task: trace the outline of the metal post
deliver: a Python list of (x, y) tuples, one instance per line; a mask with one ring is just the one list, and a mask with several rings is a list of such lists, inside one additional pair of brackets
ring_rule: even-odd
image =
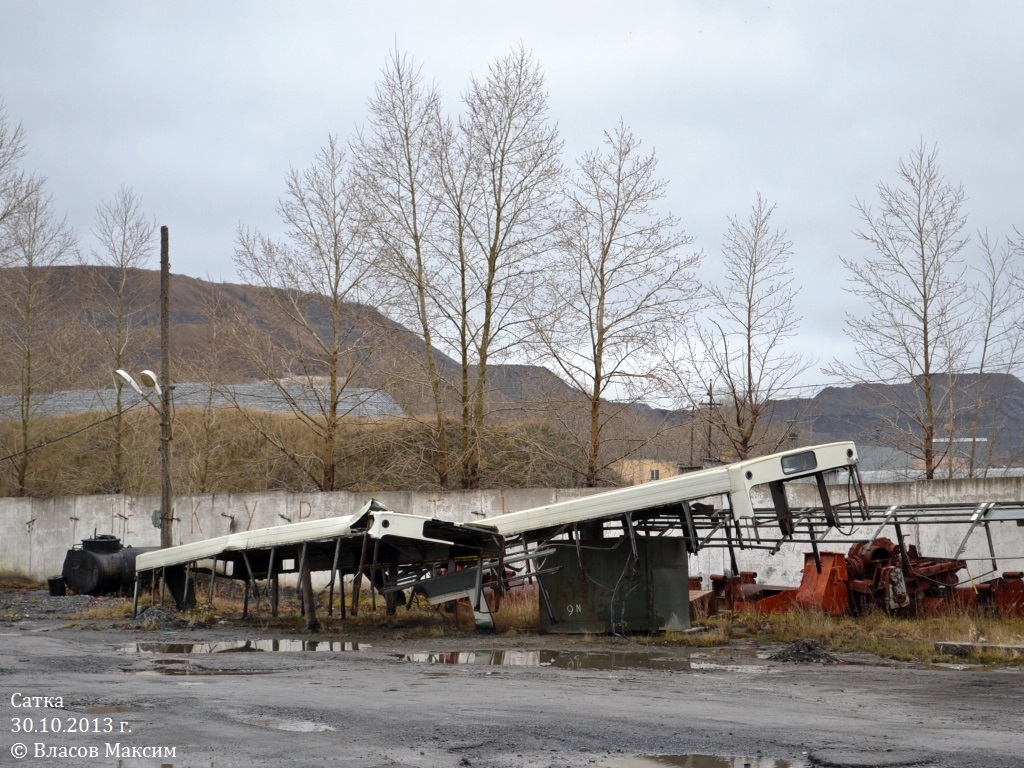
[(161, 226), (160, 324), (161, 366), (160, 376), (161, 394), (161, 435), (160, 440), (161, 476), (161, 522), (160, 529), (161, 547), (166, 548), (173, 545), (172, 526), (173, 520), (170, 457), (171, 425), (171, 396), (169, 342), (169, 232), (167, 226)]
[(371, 588), (371, 609), (375, 612), (377, 609), (377, 592), (376, 583), (378, 576), (379, 568), (378, 561), (380, 540), (375, 538), (373, 553), (373, 561), (370, 568)]
[(896, 535), (900, 553), (902, 569), (904, 576), (911, 577), (912, 568), (906, 548), (905, 541), (901, 525), (897, 520), (894, 524), (894, 528)]
[(364, 571), (368, 545), (369, 534), (368, 530), (363, 536), (360, 558), (358, 566), (354, 576), (351, 604), (351, 612), (353, 616), (357, 616), (361, 582)]
[(208, 602), (212, 607), (213, 603), (215, 590), (215, 581), (218, 559), (214, 557), (210, 574), (209, 589)]
[(301, 547), (298, 568), (298, 587), (300, 612), (304, 616), (307, 608), (305, 591), (303, 586), (304, 576), (304, 569), (306, 566), (307, 546), (304, 542)]
[(684, 526), (684, 531), (685, 543), (687, 550), (690, 554), (694, 554), (698, 551), (699, 540), (693, 518), (693, 514), (689, 501), (683, 500), (680, 505), (681, 509), (680, 519)]
[(984, 528), (991, 558), (990, 562), (993, 572), (999, 571), (995, 555), (994, 544), (990, 527), (987, 521), (985, 522)]
[(715, 405), (713, 397), (713, 390), (712, 383), (709, 379), (708, 386), (708, 403), (707, 432), (707, 451), (706, 455), (707, 459), (706, 466), (712, 466), (712, 426), (713, 410)]
[(275, 547), (271, 547), (269, 557), (268, 568), (266, 578), (268, 591), (270, 592), (271, 612), (272, 617), (277, 618), (278, 614), (278, 600), (277, 577), (273, 569), (274, 567)]
[[(335, 579), (337, 574), (341, 543), (342, 539), (339, 535), (336, 543), (329, 585), (328, 617), (333, 615), (333, 596)], [(342, 606), (344, 610), (344, 599), (343, 580), (339, 588)]]
[[(182, 603), (183, 607), (188, 604), (189, 584), (193, 582), (193, 588), (195, 588), (194, 584), (196, 571), (194, 563), (189, 563), (185, 565), (184, 573), (185, 577), (183, 591), (183, 599)], [(162, 586), (161, 591), (161, 607), (163, 604), (163, 597), (164, 591)]]
[(739, 569), (735, 553), (731, 532), (731, 528), (726, 520), (723, 529), (726, 537), (726, 541), (730, 559), (730, 564), (733, 576), (738, 577), (739, 575)]
[(247, 570), (248, 578), (245, 583), (245, 589), (243, 609), (243, 618), (248, 617), (248, 610), (250, 591), (255, 599), (255, 577), (247, 553), (244, 549), (242, 552), (244, 562)]
[(275, 573), (272, 579), (271, 589), (272, 617), (277, 619), (279, 612), (279, 575)]
[(339, 571), (339, 599), (340, 603), (341, 617), (343, 620), (347, 619), (346, 606), (344, 590), (344, 574)]

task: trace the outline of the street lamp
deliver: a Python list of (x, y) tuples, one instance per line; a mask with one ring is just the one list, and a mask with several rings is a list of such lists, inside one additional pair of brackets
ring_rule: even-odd
[(135, 379), (123, 369), (116, 369), (115, 380), (119, 388), (126, 383), (139, 395), (144, 399), (146, 403), (160, 414), (161, 439), (160, 446), (161, 468), (160, 542), (161, 547), (172, 547), (172, 524), (173, 520), (170, 460), (171, 422), (170, 411), (170, 386), (161, 387), (156, 374), (150, 370), (142, 370), (139, 377), (143, 385), (155, 391), (162, 404), (158, 407)]
[[(120, 386), (125, 383), (129, 384), (134, 391), (138, 394), (152, 407), (159, 412), (159, 407), (152, 402), (149, 397), (134, 378), (129, 373), (122, 369), (117, 369), (115, 372), (115, 382)], [(154, 389), (158, 397), (163, 393), (158, 382), (156, 374), (152, 371), (147, 369), (140, 372), (140, 376), (141, 382), (148, 388)]]

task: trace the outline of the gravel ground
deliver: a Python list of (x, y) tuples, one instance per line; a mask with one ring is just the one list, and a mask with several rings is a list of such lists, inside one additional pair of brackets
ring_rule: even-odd
[[(1024, 672), (1018, 669), (941, 668), (883, 664), (874, 659), (839, 656), (834, 665), (815, 647), (758, 646), (748, 641), (711, 649), (668, 648), (616, 638), (522, 634), (484, 635), (450, 629), (442, 636), (397, 622), (381, 628), (338, 625), (315, 636), (235, 621), (209, 626), (82, 620), (74, 615), (107, 599), (50, 597), (44, 592), (0, 592), (0, 679), (6, 718), (0, 762), (40, 766), (259, 766), (551, 768), (566, 766), (729, 768), (861, 767), (918, 765), (933, 768), (1019, 768), (1024, 762)], [(56, 716), (63, 722), (111, 723), (113, 733), (39, 733), (41, 721)], [(33, 758), (38, 743), (55, 755), (95, 745), (99, 757)], [(62, 710), (14, 706), (30, 697), (61, 696)], [(142, 755), (146, 747), (174, 747), (174, 756)], [(8, 755), (24, 743), (30, 755), (16, 763)], [(137, 750), (127, 757), (106, 757), (110, 747)], [(30, 734), (13, 732), (27, 718), (35, 730)], [(678, 756), (655, 763), (637, 761), (649, 755)], [(744, 756), (700, 761), (695, 755)], [(772, 660), (780, 652), (796, 661)]]
[(85, 595), (71, 595), (60, 597), (54, 597), (44, 590), (20, 590), (0, 589), (0, 620), (9, 623), (30, 619), (48, 618), (61, 619), (69, 619), (93, 605), (100, 605), (121, 600), (113, 598), (96, 598)]

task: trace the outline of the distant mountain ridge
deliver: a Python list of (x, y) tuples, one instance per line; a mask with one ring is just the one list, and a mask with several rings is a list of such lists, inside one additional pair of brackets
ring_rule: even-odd
[[(774, 413), (777, 420), (796, 422), (800, 431), (814, 435), (815, 440), (851, 439), (863, 445), (892, 445), (892, 424), (909, 431), (912, 427), (895, 403), (910, 408), (917, 395), (912, 382), (895, 384), (859, 384), (848, 387), (828, 386), (810, 399), (779, 400), (775, 405)], [(976, 437), (991, 445), (994, 455), (1006, 462), (1024, 462), (1024, 382), (1011, 374), (960, 374), (952, 378), (957, 408), (941, 424), (940, 441), (949, 436), (944, 427), (953, 427), (953, 438), (968, 439), (975, 434), (975, 402), (977, 405)], [(936, 401), (945, 401), (949, 393), (951, 377), (936, 374), (933, 378)]]
[[(254, 385), (268, 378), (237, 347), (225, 330), (224, 318), (245, 316), (257, 330), (282, 344), (280, 375), (323, 374), (318, 370), (295, 370), (295, 358), (313, 359), (317, 350), (292, 348), (293, 339), (265, 309), (265, 299), (272, 289), (243, 284), (217, 283), (172, 273), (170, 283), (172, 373), (176, 382), (212, 381), (221, 384)], [(53, 311), (52, 323), (59, 326), (64, 341), (49, 370), (40, 362), (39, 392), (79, 390), (89, 393), (110, 389), (112, 373), (111, 354), (101, 333), (113, 327), (114, 319), (109, 310), (117, 291), (117, 270), (98, 266), (60, 266), (52, 269), (42, 290), (43, 303)], [(826, 387), (812, 398), (778, 400), (774, 405), (773, 422), (791, 426), (801, 444), (852, 439), (863, 445), (886, 445), (890, 423), (901, 422), (892, 402), (910, 402), (914, 386), (904, 383)], [(404, 413), (429, 413), (432, 407), (430, 389), (416, 369), (426, 357), (423, 338), (369, 305), (348, 304), (344, 308), (347, 324), (354, 330), (349, 341), (366, 347), (363, 365), (346, 385), (369, 390), (384, 390)], [(972, 399), (979, 396), (978, 431), (1001, 455), (1024, 464), (1024, 382), (1006, 373), (957, 376), (957, 387)], [(535, 415), (532, 406), (542, 401), (549, 407), (582, 402), (584, 397), (544, 366), (512, 364), (490, 366), (491, 406), (501, 419)], [(134, 371), (159, 368), (159, 271), (134, 268), (128, 271), (124, 296), (134, 324), (123, 366)], [(448, 407), (457, 406), (459, 367), (456, 361), (435, 349), (435, 358), (446, 383)], [(667, 418), (684, 422), (682, 415), (638, 403), (630, 408), (637, 418), (655, 423)], [(330, 320), (326, 298), (306, 293), (303, 299), (325, 333)], [(15, 395), (21, 390), (17, 365), (0, 367), (0, 394)], [(0, 306), (0, 319), (14, 320), (14, 308)], [(654, 450), (674, 461), (670, 443)], [(935, 378), (939, 396), (945, 395), (946, 377)]]
[[(314, 347), (295, 349), (296, 337), (266, 310), (266, 297), (274, 290), (245, 284), (217, 283), (172, 273), (169, 298), (172, 377), (177, 381), (215, 381), (219, 383), (252, 384), (268, 378), (232, 343), (225, 318), (245, 316), (254, 327), (287, 348), (276, 375), (323, 375), (326, 370), (292, 367), (298, 357), (304, 366), (320, 352)], [(54, 319), (75, 336), (53, 374), (39, 379), (38, 391), (101, 390), (110, 387), (113, 357), (102, 336), (117, 326), (110, 307), (116, 303), (118, 274), (115, 268), (85, 265), (52, 267), (41, 290), (42, 303), (55, 312)], [(343, 306), (344, 324), (349, 330), (345, 343), (359, 348), (360, 365), (346, 385), (379, 389), (383, 381), (391, 382), (385, 388), (407, 413), (429, 409), (430, 392), (411, 370), (425, 361), (424, 339), (369, 305), (350, 303)], [(159, 368), (159, 271), (144, 269), (128, 269), (123, 295), (132, 326), (123, 366), (134, 371)], [(534, 400), (541, 395), (556, 401), (579, 399), (578, 393), (543, 366), (492, 364), (489, 368), (490, 389), (498, 407)], [(305, 293), (302, 297), (307, 315), (315, 320), (320, 334), (329, 335), (331, 318), (326, 297)], [(435, 360), (446, 381), (450, 403), (454, 401), (459, 374), (459, 363), (435, 348)], [(0, 371), (0, 386), (9, 396), (18, 393), (20, 385), (18, 371), (12, 367)], [(0, 307), (0, 319), (8, 311), (8, 320), (13, 320), (13, 309)]]

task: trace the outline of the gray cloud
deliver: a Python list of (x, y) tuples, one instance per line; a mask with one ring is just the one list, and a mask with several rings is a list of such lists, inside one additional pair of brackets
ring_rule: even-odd
[(453, 111), (471, 73), (483, 73), (491, 60), (519, 42), (534, 52), (546, 72), (553, 116), (566, 140), (566, 161), (591, 147), (622, 117), (647, 146), (658, 149), (662, 174), (671, 180), (669, 205), (709, 256), (710, 275), (729, 214), (744, 213), (759, 191), (778, 205), (776, 217), (794, 242), (794, 262), (804, 275), (801, 307), (805, 321), (800, 343), (826, 359), (849, 349), (842, 335), (843, 311), (856, 308), (845, 294), (837, 256), (857, 254), (855, 197), (870, 198), (879, 179), (892, 180), (897, 162), (921, 139), (938, 145), (947, 178), (965, 183), (972, 226), (1001, 234), (1020, 224), (1019, 119), (1024, 82), (1024, 8), (1015, 3), (907, 2), (727, 4), (712, 2), (564, 3), (523, 2), (503, 5), (456, 3), (41, 3), (0, 1), (0, 94), (11, 120), (24, 124), (30, 148), (27, 167), (48, 176), (50, 190), (88, 247), (94, 208), (124, 184), (136, 190), (158, 222), (171, 227), (173, 271), (216, 279), (235, 279), (231, 257), (237, 224), (274, 230), (274, 210), (289, 165), (305, 166), (330, 132), (346, 136), (357, 126), (386, 54), (394, 45), (410, 53), (440, 85)]

